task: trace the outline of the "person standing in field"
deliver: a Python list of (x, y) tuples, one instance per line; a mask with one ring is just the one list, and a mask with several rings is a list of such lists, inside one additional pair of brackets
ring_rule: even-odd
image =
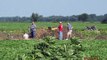
[(63, 38), (63, 27), (62, 22), (60, 22), (58, 27), (59, 33), (59, 40), (62, 40)]
[(30, 27), (30, 38), (35, 38), (36, 34), (36, 26), (34, 22), (33, 21)]
[(70, 37), (71, 39), (72, 33), (72, 28), (73, 28), (71, 24), (69, 22), (67, 25), (67, 31), (68, 29), (67, 35), (67, 39), (66, 39), (67, 41)]

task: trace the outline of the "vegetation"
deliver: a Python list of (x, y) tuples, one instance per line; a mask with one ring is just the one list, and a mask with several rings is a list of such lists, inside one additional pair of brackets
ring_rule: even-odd
[(106, 60), (107, 59), (106, 55), (107, 56), (106, 52), (107, 54), (107, 40), (84, 40), (83, 42), (82, 40), (82, 45), (83, 45), (85, 49), (84, 53), (85, 57), (89, 59), (94, 60), (94, 58), (98, 60)]
[(16, 57), (19, 57), (17, 56), (22, 55), (28, 52), (33, 49), (33, 45), (38, 42), (31, 40), (33, 41), (28, 40), (30, 41), (22, 40), (18, 41), (20, 40), (0, 40), (0, 60), (15, 60), (16, 59), (17, 60)]
[[(81, 59), (82, 58), (93, 59), (95, 58), (101, 60), (105, 60), (107, 59), (106, 57), (107, 49), (106, 44), (107, 46), (107, 41), (106, 41), (107, 39), (104, 38), (104, 36), (107, 37), (107, 24), (102, 24), (99, 22), (92, 22), (94, 23), (86, 22), (70, 22), (72, 23), (74, 32), (76, 31), (77, 32), (83, 37), (85, 38), (80, 40), (80, 39), (64, 40), (60, 41), (53, 38), (46, 38), (43, 40), (0, 40), (0, 60), (18, 60), (23, 59), (23, 60), (27, 58), (31, 58), (36, 55), (37, 57), (37, 53), (33, 54), (31, 53), (38, 50), (41, 51), (38, 53), (40, 53), (43, 51), (36, 46), (40, 46), (38, 47), (43, 48), (39, 45), (45, 44), (49, 45), (47, 46), (49, 47), (43, 50), (44, 51), (45, 51), (50, 53), (49, 58), (50, 59), (53, 55), (51, 54), (55, 54), (55, 56), (59, 56), (58, 57), (57, 58), (64, 56), (68, 58), (70, 58), (65, 55), (66, 52), (67, 53), (70, 51), (68, 50), (72, 50), (74, 51), (72, 53), (76, 52), (79, 54), (75, 55), (76, 54), (72, 55)], [(28, 28), (30, 24), (30, 23), (27, 22), (23, 23), (13, 22), (15, 23), (4, 22), (2, 23), (0, 23), (0, 33), (8, 33), (19, 34), (24, 32), (28, 32)], [(34, 23), (37, 25), (37, 30), (42, 28), (47, 29), (49, 26), (53, 27), (57, 27), (59, 23), (58, 22), (54, 23), (56, 22), (38, 22)], [(95, 25), (100, 32), (101, 33), (99, 33), (95, 31), (84, 30), (86, 26), (93, 26), (91, 25)], [(58, 51), (58, 53), (62, 53), (60, 52), (58, 50), (58, 47), (62, 47), (62, 49), (60, 49), (65, 52), (64, 53), (64, 55), (61, 55), (60, 57), (59, 55), (52, 52), (51, 51), (57, 52)], [(76, 45), (75, 43), (71, 43), (71, 41), (73, 42), (77, 41), (79, 40), (81, 41), (80, 46), (76, 46), (79, 44)], [(74, 50), (74, 49), (78, 49), (79, 47), (83, 47), (84, 48), (80, 48), (84, 51), (79, 50)], [(50, 44), (50, 41), (46, 42), (44, 42), (48, 40), (51, 40), (53, 44)], [(67, 22), (63, 22), (63, 25), (66, 26), (67, 24)], [(95, 39), (96, 36), (101, 39)], [(64, 49), (66, 48), (64, 47), (68, 48), (66, 50), (68, 51), (64, 51)], [(47, 58), (47, 56), (44, 57), (44, 55), (41, 57), (45, 58)], [(73, 50), (72, 48), (72, 46), (76, 48), (74, 48)], [(75, 36), (76, 38), (79, 36)], [(76, 56), (79, 55), (80, 57)], [(78, 53), (78, 52), (80, 51), (80, 53)], [(44, 46), (46, 45), (42, 45)], [(52, 51), (51, 49), (52, 47)], [(68, 55), (70, 54), (66, 54)], [(53, 47), (54, 46), (56, 47)]]
[[(41, 42), (43, 41), (41, 41), (35, 40), (37, 41), (33, 40), (0, 40), (0, 60), (16, 60), (14, 59), (18, 60), (18, 58), (24, 58), (25, 57), (26, 59), (25, 55), (26, 57), (26, 53), (31, 52), (33, 51), (31, 50), (34, 50), (35, 43), (36, 45), (39, 44)], [(84, 48), (84, 51), (80, 54), (84, 57), (90, 58), (94, 57), (92, 58), (96, 57), (100, 59), (98, 60), (106, 60), (107, 59), (106, 55), (107, 56), (106, 52), (107, 54), (107, 41), (105, 40), (81, 40), (81, 43)], [(56, 42), (55, 45), (55, 46), (60, 45), (66, 44), (70, 42), (70, 40), (64, 40), (62, 41), (54, 41)]]
[[(1, 25), (0, 30), (1, 31), (18, 31), (16, 30), (24, 32), (22, 31), (25, 31), (23, 30), (28, 31), (28, 29), (31, 24), (32, 23), (26, 23), (28, 22), (23, 23), (19, 22), (15, 22), (11, 23), (7, 22), (0, 22), (0, 27)], [(107, 24), (102, 24), (98, 22), (92, 22), (94, 23), (88, 22), (84, 22), (86, 23), (80, 22), (71, 22), (71, 24), (72, 24), (74, 28), (72, 29), (81, 30), (83, 29), (87, 26), (95, 25), (97, 28), (97, 29), (102, 30), (106, 30), (107, 29), (106, 25), (107, 27)], [(37, 29), (41, 28), (45, 28), (46, 30), (49, 26), (52, 27), (57, 27), (59, 23), (58, 21), (57, 23), (51, 22), (36, 22), (35, 24), (37, 25)], [(66, 26), (67, 26), (67, 22), (64, 22), (63, 25)]]
[(32, 13), (31, 17), (32, 21), (37, 22), (39, 18), (42, 18), (42, 16), (37, 14), (38, 13)]
[(88, 17), (88, 14), (85, 13), (78, 16), (79, 21), (83, 21), (83, 22), (87, 21)]
[[(97, 37), (101, 36), (101, 38), (98, 38), (98, 39), (103, 39), (103, 35), (104, 35), (104, 39), (107, 35), (107, 26), (106, 28), (107, 24), (102, 24), (98, 22), (92, 22), (94, 23), (86, 22), (82, 23), (84, 22), (71, 22), (72, 26), (73, 26), (74, 34), (77, 34), (74, 36), (78, 37), (82, 38), (81, 37), (85, 39), (97, 39), (97, 38)], [(6, 35), (4, 36), (2, 35), (0, 35), (4, 37), (7, 36), (7, 38), (4, 39), (7, 39), (8, 37), (7, 34), (14, 35), (12, 36), (17, 35), (21, 35), (25, 33), (25, 32), (28, 33), (29, 33), (29, 25), (30, 27), (31, 23), (26, 23), (28, 22), (22, 23), (17, 22), (11, 23), (7, 22), (7, 24), (5, 21), (4, 23), (0, 23), (0, 27), (1, 25), (0, 29), (0, 33)], [(37, 31), (41, 29), (48, 29), (48, 27), (57, 27), (59, 23), (59, 22), (54, 23), (56, 22), (37, 22), (35, 23), (37, 26)], [(85, 30), (87, 26), (94, 26), (92, 25), (97, 26), (95, 27), (99, 30), (97, 31), (91, 31)], [(63, 22), (63, 26), (67, 26), (67, 22)], [(1, 36), (0, 38), (2, 38)]]
[[(56, 45), (55, 46), (56, 42), (54, 37), (47, 37), (42, 40), (44, 41), (39, 43), (35, 45), (34, 44), (34, 48), (33, 51), (27, 54), (29, 56), (24, 57), (25, 60), (36, 60), (34, 59), (41, 60), (69, 60), (73, 59), (78, 60), (82, 60), (82, 56), (80, 54), (83, 50), (83, 48), (79, 41), (77, 40), (79, 39), (71, 39), (71, 42), (69, 43), (64, 43), (60, 45), (58, 45), (60, 44)], [(23, 60), (23, 57), (22, 58)]]
[(101, 21), (101, 23), (106, 24), (107, 24), (107, 19), (105, 19)]

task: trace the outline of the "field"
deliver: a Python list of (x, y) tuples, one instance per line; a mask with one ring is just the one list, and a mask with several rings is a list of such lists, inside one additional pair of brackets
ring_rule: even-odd
[[(0, 31), (23, 31), (21, 32), (26, 31), (28, 31), (28, 29), (31, 24), (32, 23), (20, 23), (14, 22), (8, 23), (10, 22), (4, 23), (6, 22), (0, 22)], [(89, 22), (84, 22), (86, 23), (80, 22), (71, 22), (74, 28), (74, 29), (78, 29), (79, 30), (85, 28), (85, 26), (95, 25), (98, 29), (102, 29), (103, 30), (107, 29), (106, 25), (107, 27), (107, 24), (101, 24), (98, 22), (91, 23)], [(37, 26), (37, 29), (42, 28), (46, 28), (50, 26), (53, 27), (57, 27), (59, 23), (49, 22), (38, 22), (34, 24), (38, 25)], [(67, 22), (64, 22), (63, 25), (66, 26), (67, 24)]]
[[(107, 24), (102, 24), (98, 22), (91, 23), (89, 22), (84, 22), (86, 23), (80, 22), (71, 22), (73, 26), (74, 34), (74, 36), (84, 39), (84, 38), (97, 39), (107, 39), (106, 34), (107, 36), (107, 26), (106, 28)], [(22, 36), (25, 32), (28, 33), (29, 33), (29, 25), (30, 27), (31, 23), (16, 23), (18, 22), (8, 23), (9, 22), (5, 23), (1, 22), (0, 25), (0, 37), (1, 35), (0, 40), (9, 40), (9, 39), (13, 40), (17, 39), (16, 40), (20, 39), (19, 40), (23, 39)], [(38, 31), (37, 36), (41, 34), (42, 35), (44, 35), (49, 32), (46, 32), (46, 29), (48, 29), (48, 27), (57, 27), (59, 23), (51, 22), (38, 22), (36, 23), (37, 27), (37, 33)], [(83, 31), (86, 27), (87, 26), (93, 26), (91, 25), (95, 25), (100, 32), (100, 34), (97, 33), (97, 31)], [(67, 26), (67, 22), (66, 22), (62, 24), (65, 26)], [(43, 31), (45, 32), (47, 33), (43, 33)], [(41, 38), (43, 37), (38, 37)], [(14, 38), (11, 38), (12, 37)]]
[[(95, 58), (99, 58), (99, 60), (105, 60), (107, 59), (106, 55), (107, 57), (107, 37), (106, 39), (107, 35), (107, 24), (101, 24), (98, 22), (91, 23), (87, 22), (84, 23), (80, 22), (71, 22), (73, 26), (73, 30), (77, 32), (73, 34), (78, 38), (81, 39), (82, 42), (80, 43), (84, 46), (82, 47), (85, 47), (85, 51), (83, 52), (82, 52), (84, 57), (91, 59)], [(0, 60), (17, 60), (17, 58), (19, 55), (23, 57), (25, 53), (32, 51), (33, 47), (33, 45), (39, 43), (37, 42), (42, 42), (36, 39), (37, 40), (13, 40), (9, 39), (11, 40), (7, 39), (9, 40), (0, 39)], [(28, 32), (28, 28), (30, 25), (30, 23), (8, 23), (8, 22), (6, 23), (2, 22), (4, 23), (0, 23), (0, 38), (2, 38), (2, 33), (13, 34), (23, 34), (24, 32)], [(53, 27), (57, 27), (58, 25), (58, 23), (52, 22), (38, 22), (36, 23), (37, 27), (38, 30), (42, 28), (42, 29), (46, 29), (50, 26)], [(90, 25), (95, 25), (100, 32), (101, 33), (97, 33), (96, 31), (84, 31), (83, 28), (84, 30), (86, 26), (92, 26)], [(62, 44), (70, 42), (65, 40), (64, 40), (62, 41), (57, 41), (56, 40), (57, 44)], [(64, 24), (65, 27), (67, 23), (66, 22), (62, 24)], [(4, 36), (5, 38), (5, 35)]]
[[(23, 40), (19, 40), (21, 41), (16, 40), (18, 41), (8, 40), (4, 40), (6, 41), (1, 40), (0, 43), (0, 60), (15, 60), (16, 59), (17, 60), (18, 55), (23, 56), (24, 56), (25, 53), (32, 51), (33, 47), (33, 45), (37, 43), (37, 42), (41, 42), (40, 41), (28, 40), (29, 41)], [(93, 40), (95, 41), (91, 40), (85, 40), (81, 42), (83, 43), (82, 44), (85, 48), (86, 50), (82, 53), (84, 53), (84, 57), (88, 57), (86, 58), (93, 57), (97, 57), (101, 60), (106, 60), (107, 59), (106, 55), (107, 56), (106, 52), (107, 54), (107, 41), (105, 40)], [(70, 41), (57, 41), (57, 44), (61, 44), (69, 42)]]

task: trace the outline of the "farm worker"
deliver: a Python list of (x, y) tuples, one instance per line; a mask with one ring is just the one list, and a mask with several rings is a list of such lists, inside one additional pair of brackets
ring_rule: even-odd
[(70, 37), (71, 39), (72, 32), (72, 28), (73, 28), (71, 24), (69, 22), (67, 25), (67, 31), (68, 29), (67, 35), (67, 39), (66, 39), (67, 41)]
[(36, 26), (34, 22), (32, 22), (32, 25), (30, 27), (30, 37), (33, 38), (35, 37), (36, 33)]
[(24, 39), (28, 40), (29, 36), (26, 32), (23, 36), (24, 38)]
[(62, 22), (60, 22), (58, 27), (59, 31), (59, 40), (62, 40), (63, 38), (63, 27)]

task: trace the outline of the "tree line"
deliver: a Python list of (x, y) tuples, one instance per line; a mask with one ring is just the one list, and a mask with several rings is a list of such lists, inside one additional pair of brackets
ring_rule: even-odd
[(29, 22), (34, 21), (38, 22), (36, 21), (47, 22), (53, 22), (66, 21), (64, 22), (73, 21), (78, 21), (87, 22), (85, 21), (94, 22), (98, 21), (103, 22), (107, 22), (107, 14), (102, 15), (90, 14), (84, 13), (79, 15), (65, 16), (54, 16), (56, 15), (52, 16), (45, 17), (42, 15), (37, 14), (39, 13), (31, 13), (33, 14), (29, 17), (22, 17), (18, 16), (12, 17), (0, 17), (0, 22)]

